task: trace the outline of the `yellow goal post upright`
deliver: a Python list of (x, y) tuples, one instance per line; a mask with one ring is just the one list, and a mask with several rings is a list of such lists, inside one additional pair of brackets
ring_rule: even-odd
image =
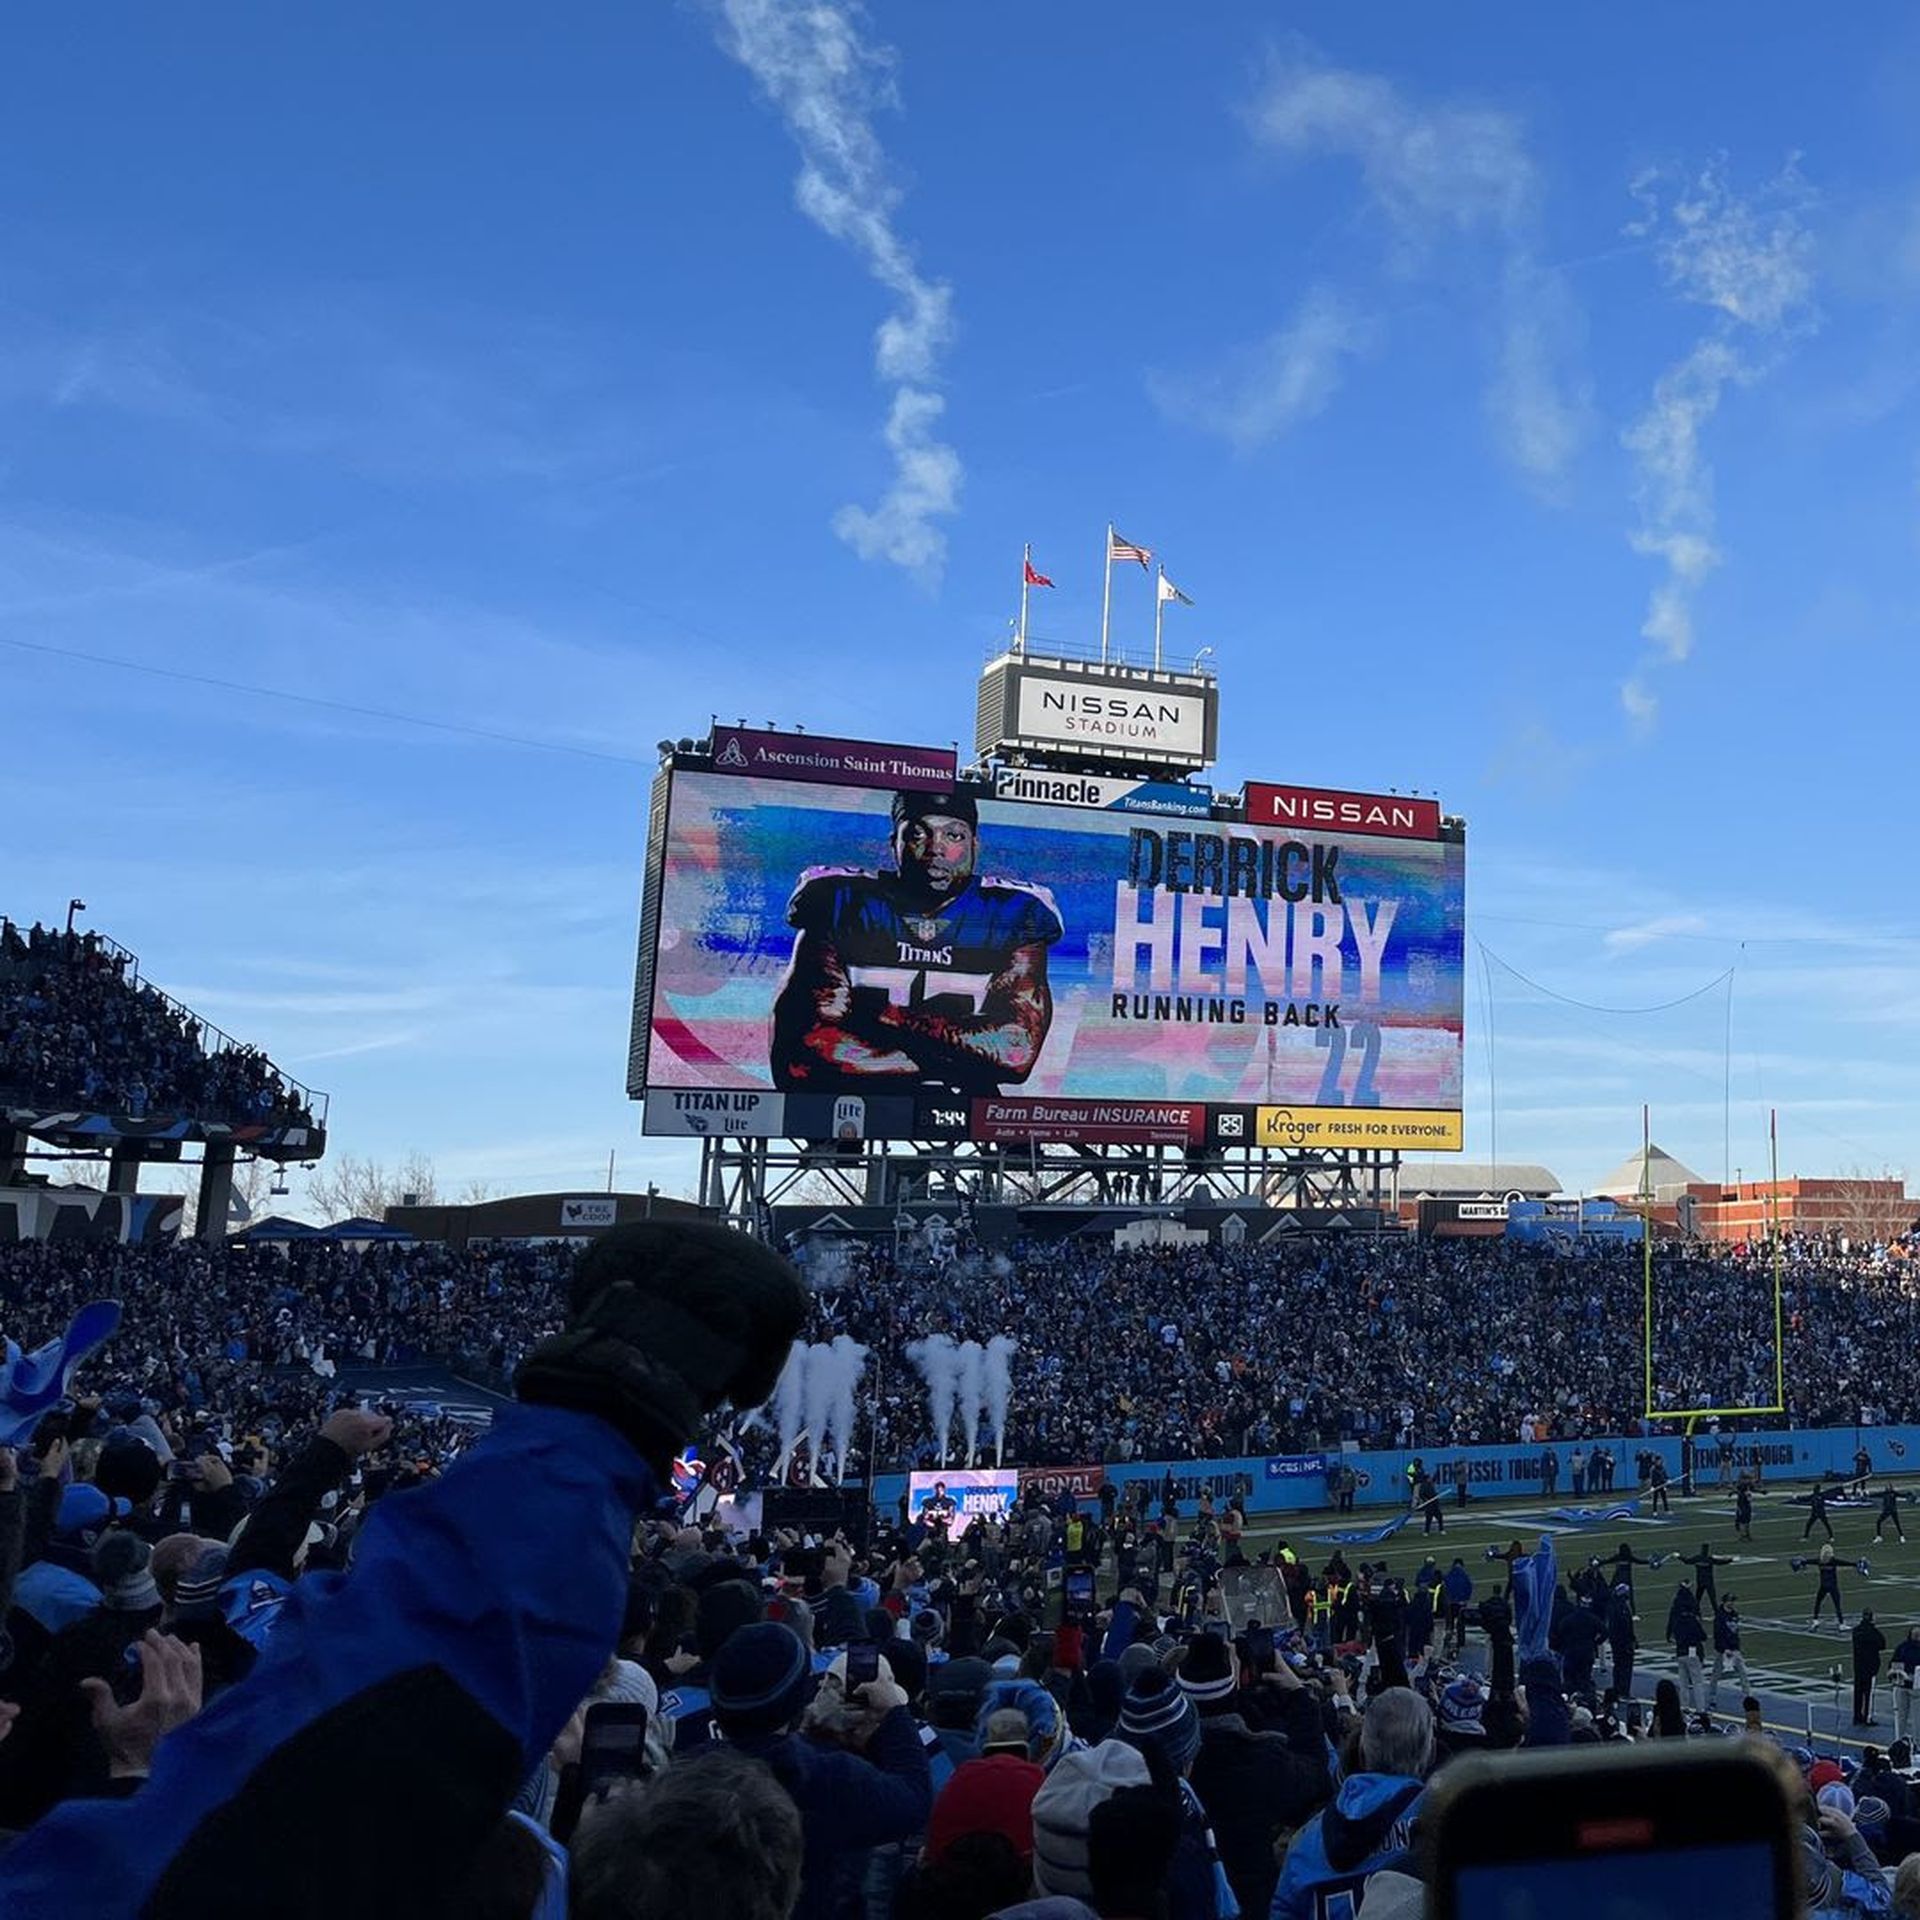
[(1652, 1216), (1654, 1193), (1651, 1167), (1650, 1108), (1643, 1105), (1643, 1166), (1639, 1194), (1643, 1232), (1643, 1287), (1644, 1419), (1686, 1423), (1682, 1431), (1690, 1433), (1695, 1422), (1709, 1418), (1728, 1418), (1785, 1412), (1784, 1373), (1784, 1298), (1783, 1257), (1778, 1205), (1778, 1177), (1777, 1109), (1769, 1111), (1770, 1179), (1768, 1198), (1768, 1228), (1771, 1251), (1775, 1337), (1774, 1364), (1775, 1393), (1771, 1404), (1723, 1407), (1656, 1408), (1654, 1394)]

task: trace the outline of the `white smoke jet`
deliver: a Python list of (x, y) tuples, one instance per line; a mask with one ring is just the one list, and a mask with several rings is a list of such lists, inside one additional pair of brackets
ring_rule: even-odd
[(831, 1384), (827, 1419), (832, 1431), (836, 1456), (836, 1484), (844, 1482), (848, 1460), (855, 1439), (856, 1401), (859, 1382), (867, 1360), (867, 1349), (848, 1335), (840, 1334), (828, 1347), (817, 1350), (825, 1361)]
[(781, 1446), (773, 1477), (777, 1483), (784, 1482), (786, 1471), (804, 1424), (803, 1407), (810, 1349), (805, 1343), (796, 1340), (791, 1347), (788, 1360), (776, 1384), (771, 1403), (780, 1437)]
[(1009, 1335), (1001, 1334), (988, 1341), (985, 1359), (985, 1386), (987, 1406), (995, 1437), (995, 1465), (1003, 1464), (1012, 1383), (1011, 1378), (1012, 1362), (1018, 1343)]
[(930, 1422), (936, 1457), (939, 1466), (947, 1466), (950, 1435), (957, 1396), (957, 1361), (954, 1342), (949, 1335), (940, 1332), (911, 1343), (906, 1348), (907, 1357), (921, 1374), (928, 1388)]
[(957, 1357), (959, 1369), (959, 1398), (966, 1448), (966, 1466), (974, 1466), (977, 1453), (980, 1418), (985, 1399), (985, 1350), (978, 1341), (967, 1341), (959, 1347)]
[(809, 1477), (812, 1483), (819, 1484), (819, 1465), (825, 1445), (826, 1431), (834, 1391), (832, 1347), (826, 1343), (817, 1343), (808, 1349), (803, 1387), (802, 1406), (813, 1470)]

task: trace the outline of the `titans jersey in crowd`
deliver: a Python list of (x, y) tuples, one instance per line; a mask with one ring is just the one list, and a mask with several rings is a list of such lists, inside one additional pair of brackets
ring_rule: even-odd
[[(992, 981), (1006, 970), (1016, 947), (1057, 943), (1064, 931), (1059, 912), (1045, 889), (989, 878), (972, 879), (957, 896), (936, 904), (902, 897), (897, 873), (818, 868), (805, 873), (788, 906), (788, 922), (803, 934), (816, 934), (834, 945), (854, 993), (856, 1014), (865, 995), (956, 1019), (982, 1015)], [(809, 1089), (873, 1090), (872, 1078), (850, 1074), (836, 1085), (809, 1077)], [(979, 1093), (996, 1092), (999, 1083), (984, 1066), (978, 1083), (960, 1090)]]

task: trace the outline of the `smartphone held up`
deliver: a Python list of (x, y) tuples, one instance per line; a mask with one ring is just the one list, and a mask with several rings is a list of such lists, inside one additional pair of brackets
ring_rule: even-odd
[(1744, 1742), (1645, 1742), (1612, 1751), (1569, 1749), (1457, 1761), (1440, 1775), (1419, 1826), (1432, 1914), (1438, 1920), (1555, 1920), (1572, 1913), (1620, 1915), (1625, 1920), (1699, 1920), (1703, 1914), (1741, 1915), (1741, 1920), (1794, 1920), (1800, 1910), (1796, 1833), (1780, 1769)]

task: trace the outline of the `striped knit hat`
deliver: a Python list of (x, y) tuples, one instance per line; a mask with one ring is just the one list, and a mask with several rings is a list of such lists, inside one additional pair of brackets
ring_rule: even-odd
[(1223, 1704), (1231, 1700), (1235, 1690), (1234, 1666), (1226, 1641), (1216, 1633), (1200, 1633), (1185, 1652), (1178, 1674), (1179, 1688), (1200, 1708)]
[(1157, 1669), (1141, 1674), (1129, 1689), (1122, 1706), (1117, 1736), (1136, 1747), (1156, 1744), (1174, 1772), (1185, 1774), (1197, 1753), (1200, 1740), (1199, 1718), (1191, 1699), (1169, 1675)]
[(219, 1611), (219, 1588), (225, 1576), (230, 1550), (222, 1543), (209, 1542), (181, 1569), (174, 1586), (174, 1612), (176, 1619), (215, 1618)]

